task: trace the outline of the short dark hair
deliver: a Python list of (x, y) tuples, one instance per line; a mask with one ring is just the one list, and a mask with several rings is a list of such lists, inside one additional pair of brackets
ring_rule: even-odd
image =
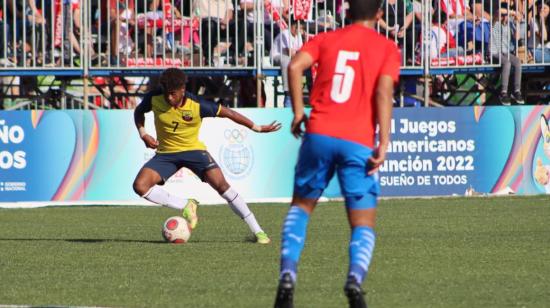
[(350, 18), (354, 21), (373, 19), (376, 15), (379, 9), (381, 9), (382, 4), (382, 0), (348, 0), (349, 6), (349, 10), (348, 8)]
[(432, 23), (436, 23), (443, 24), (447, 21), (447, 15), (445, 11), (437, 9), (438, 10), (435, 10), (432, 16)]
[(168, 68), (161, 74), (160, 79), (160, 85), (163, 91), (169, 92), (180, 89), (184, 87), (187, 81), (187, 77), (185, 73), (181, 70), (176, 68)]

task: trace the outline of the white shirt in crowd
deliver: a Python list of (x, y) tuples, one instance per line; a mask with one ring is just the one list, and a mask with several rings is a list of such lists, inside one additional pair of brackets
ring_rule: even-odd
[(437, 58), (439, 58), (442, 52), (447, 46), (447, 38), (448, 36), (446, 31), (440, 27), (436, 25), (432, 25), (431, 31), (430, 46), (430, 55), (432, 59)]
[(228, 10), (234, 11), (233, 1), (220, 0), (199, 0), (193, 2), (193, 11), (199, 13), (200, 18), (209, 18), (207, 17), (224, 19)]
[[(271, 4), (273, 8), (277, 10), (281, 15), (282, 17), (283, 8), (284, 10), (284, 5), (283, 0), (270, 0)], [(247, 9), (246, 11), (247, 21), (253, 23), (254, 21), (254, 9)], [(271, 22), (272, 18), (271, 16), (264, 7), (264, 21), (267, 25)], [(240, 0), (239, 4), (252, 4), (256, 1), (254, 0)], [(262, 1), (260, 1), (260, 3), (265, 3)], [(240, 8), (239, 6), (239, 10), (243, 10)]]
[(470, 11), (469, 1), (461, 0), (440, 0), (440, 5), (442, 10), (447, 14), (448, 18), (448, 29), (451, 34), (455, 35), (460, 24), (465, 21), (465, 16), (468, 10)]
[(282, 54), (283, 50), (288, 49), (292, 49), (298, 51), (302, 47), (303, 43), (301, 35), (298, 32), (296, 36), (293, 36), (289, 28), (283, 31), (281, 31), (274, 41), (271, 50), (271, 55), (274, 60), (279, 61)]

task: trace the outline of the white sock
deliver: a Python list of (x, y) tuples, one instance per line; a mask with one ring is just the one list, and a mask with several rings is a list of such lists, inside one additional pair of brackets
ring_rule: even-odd
[(150, 201), (173, 209), (180, 210), (184, 209), (188, 203), (188, 199), (185, 199), (172, 195), (168, 192), (157, 185), (155, 185), (144, 195), (142, 197)]
[(226, 192), (221, 195), (228, 203), (233, 212), (245, 221), (249, 227), (251, 231), (255, 234), (259, 232), (263, 231), (256, 220), (255, 216), (250, 210), (247, 205), (244, 199), (234, 190), (230, 187)]

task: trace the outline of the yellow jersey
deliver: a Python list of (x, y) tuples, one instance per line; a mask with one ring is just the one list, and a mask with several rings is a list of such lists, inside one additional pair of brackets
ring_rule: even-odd
[(198, 138), (200, 128), (202, 123), (202, 119), (206, 117), (214, 117), (218, 115), (222, 106), (213, 102), (199, 99), (186, 91), (184, 104), (176, 108), (172, 107), (164, 98), (162, 91), (159, 89), (148, 93), (138, 107), (145, 112), (153, 111), (155, 128), (158, 142), (157, 153), (171, 153), (195, 150), (206, 150), (206, 146)]

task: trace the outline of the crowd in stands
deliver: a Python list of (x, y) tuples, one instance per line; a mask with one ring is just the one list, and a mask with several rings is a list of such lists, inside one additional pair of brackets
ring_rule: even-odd
[[(84, 27), (83, 0), (27, 0), (23, 1), (6, 1), (4, 7), (0, 7), (0, 56), (3, 66), (78, 66), (83, 48), (88, 48), (92, 66), (154, 66), (159, 64), (157, 58), (164, 60), (171, 58), (167, 65), (208, 66), (249, 66), (254, 64), (256, 21), (263, 22), (264, 45), (262, 57), (271, 55), (274, 42), (281, 30), (287, 31), (292, 20), (299, 18), (303, 42), (319, 32), (344, 25), (348, 22), (342, 12), (343, 0), (296, 0), (311, 6), (306, 14), (298, 16), (291, 0), (100, 0), (89, 0), (90, 27)], [(550, 46), (548, 31), (550, 9), (547, 0), (432, 0), (432, 10), (424, 15), (425, 0), (385, 0), (382, 8), (384, 13), (377, 29), (401, 47), (404, 67), (418, 65), (423, 56), (422, 24), (424, 16), (429, 16), (432, 27), (429, 31), (429, 54), (433, 64), (443, 65), (492, 63), (490, 37), (492, 30), (502, 14), (507, 16), (510, 53), (519, 57), (522, 63), (550, 63)], [(258, 6), (262, 3), (264, 16), (257, 18)], [(270, 57), (270, 65), (281, 62)], [(475, 54), (483, 55), (476, 61)], [(439, 58), (448, 59), (440, 63)]]
[[(86, 0), (27, 0), (23, 1), (4, 1), (0, 9), (0, 68), (37, 67), (80, 67), (83, 60), (83, 51), (87, 49), (91, 67), (163, 67), (168, 66), (191, 67), (255, 67), (258, 53), (264, 67), (281, 67), (285, 93), (288, 89), (284, 72), (293, 54), (308, 40), (319, 32), (328, 31), (350, 23), (345, 14), (346, 0)], [(420, 67), (428, 60), (432, 67), (479, 65), (502, 67), (502, 102), (521, 101), (521, 65), (550, 63), (550, 41), (548, 36), (550, 0), (385, 0), (382, 7), (383, 14), (377, 26), (379, 32), (395, 42), (401, 48), (403, 67)], [(258, 49), (256, 45), (257, 23), (262, 22), (263, 45)], [(514, 71), (513, 87), (508, 95), (508, 81)]]
[[(87, 46), (90, 51), (91, 66), (128, 66), (142, 64), (158, 65), (157, 58), (172, 58), (173, 64), (184, 64), (173, 59), (184, 59), (188, 62), (196, 60), (193, 66), (207, 66), (221, 63), (221, 58), (228, 64), (245, 66), (252, 64), (254, 47), (256, 1), (252, 0), (88, 0), (91, 18), (89, 33), (83, 33), (83, 25), (82, 0), (27, 0), (25, 1), (5, 1), (6, 5), (0, 7), (0, 50), (1, 66), (79, 66), (73, 59), (80, 59), (86, 35), (90, 39)], [(288, 25), (290, 9), (290, 0), (265, 0), (265, 17), (261, 19), (264, 23), (265, 54), (269, 54), (273, 40)], [(202, 55), (192, 59), (193, 53)]]

